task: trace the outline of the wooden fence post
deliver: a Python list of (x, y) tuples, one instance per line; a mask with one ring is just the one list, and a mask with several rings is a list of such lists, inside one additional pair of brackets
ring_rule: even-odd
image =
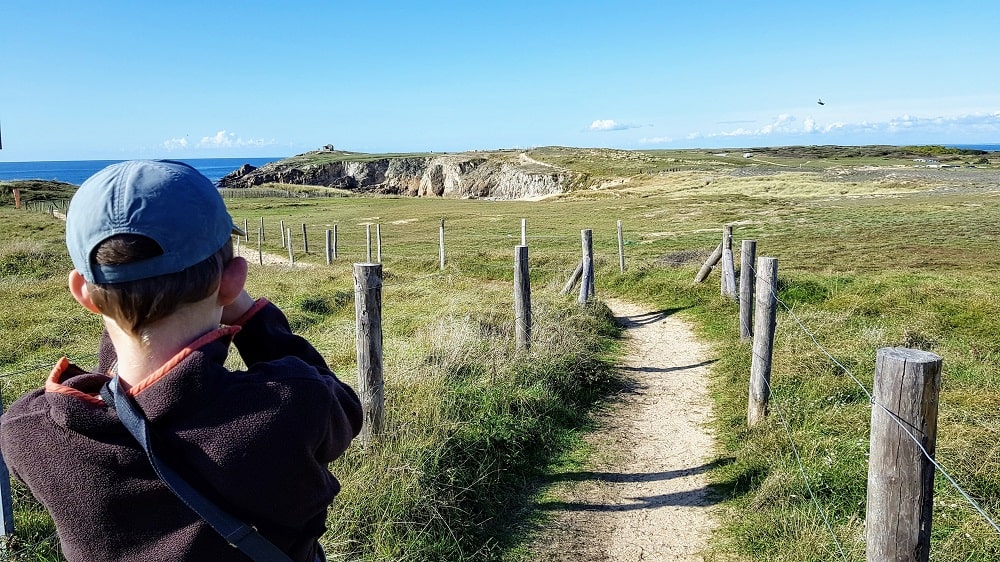
[(724, 244), (720, 243), (703, 265), (697, 274), (694, 280), (694, 283), (700, 283), (704, 281), (721, 258)]
[(383, 431), (384, 417), (383, 341), (381, 314), (382, 306), (382, 265), (372, 263), (354, 264), (357, 363), (358, 369), (358, 393), (362, 406), (364, 423), (359, 438), (365, 445)]
[(339, 225), (335, 224), (333, 230), (333, 259), (338, 259), (338, 226)]
[(262, 242), (267, 240), (265, 238), (264, 222), (264, 218), (262, 215), (260, 218), (260, 228), (259, 232), (261, 237)]
[(877, 353), (871, 424), (866, 523), (866, 552), (868, 560), (902, 560), (926, 562), (929, 558), (935, 468), (920, 446), (933, 458), (935, 452), (942, 357), (929, 352), (902, 348), (880, 348)]
[(521, 222), (521, 243), (522, 247), (527, 245), (526, 238), (526, 219), (522, 217)]
[(303, 243), (304, 253), (307, 254), (309, 253), (308, 247), (307, 228), (306, 223), (302, 223), (302, 229)]
[(583, 266), (581, 274), (581, 283), (578, 301), (581, 304), (585, 304), (593, 293), (593, 289), (592, 285), (594, 281), (593, 266), (593, 254), (592, 233), (592, 229), (581, 230), (582, 253), (582, 260)]
[(293, 247), (291, 236), (291, 232), (290, 228), (288, 228), (285, 235), (288, 252), (289, 258), (289, 263), (290, 265), (294, 264)]
[(21, 209), (21, 192), (19, 188), (16, 188), (12, 190), (14, 198), (14, 209)]
[[(14, 535), (14, 519), (12, 509), (12, 497), (9, 471), (1, 455), (0, 458), (0, 538)], [(0, 414), (3, 413), (2, 399), (0, 399)]]
[(580, 278), (582, 274), (583, 268), (583, 260), (581, 259), (562, 290), (561, 294), (565, 295), (570, 293), (573, 289)]
[(281, 247), (284, 248), (286, 247), (286, 243), (285, 230), (284, 221), (280, 219), (279, 223), (280, 227), (281, 239)]
[(617, 236), (619, 257), (620, 273), (624, 273), (625, 269), (624, 243), (623, 238), (622, 221), (618, 219), (617, 224)]
[(732, 225), (724, 225), (722, 261), (721, 295), (735, 299), (737, 297), (734, 259), (732, 251)]
[(752, 326), (755, 276), (754, 269), (756, 250), (756, 240), (743, 240), (741, 248), (741, 262), (739, 292), (739, 303), (740, 335), (741, 341), (751, 341), (753, 333)]
[(263, 266), (263, 259), (262, 244), (264, 236), (264, 232), (263, 227), (258, 229), (257, 245), (258, 247), (258, 260), (260, 265)]
[(243, 227), (244, 237), (245, 241), (249, 242), (249, 236), (248, 219), (244, 219), (244, 229)]
[(330, 265), (332, 261), (332, 233), (330, 229), (325, 229), (325, 252), (326, 264)]
[(439, 246), (440, 268), (442, 271), (445, 267), (445, 222), (443, 218), (440, 223), (439, 240)]
[(776, 300), (774, 292), (777, 280), (778, 260), (771, 257), (761, 257), (758, 262), (756, 288), (756, 308), (754, 318), (751, 372), (749, 390), (747, 420), (748, 426), (753, 427), (767, 415), (770, 390), (770, 378), (776, 315)]
[(382, 243), (380, 223), (376, 223), (376, 237), (377, 245), (376, 243), (377, 251), (377, 263), (382, 263)]
[(371, 225), (369, 222), (366, 226), (366, 259), (368, 263), (372, 263), (372, 254), (371, 231)]
[(530, 283), (528, 249), (526, 245), (515, 246), (514, 256), (515, 260), (514, 273), (514, 296), (516, 348), (525, 350), (529, 349), (532, 329), (531, 312)]

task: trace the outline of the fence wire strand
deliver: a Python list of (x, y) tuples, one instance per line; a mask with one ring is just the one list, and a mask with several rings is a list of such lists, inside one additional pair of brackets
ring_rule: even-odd
[[(775, 406), (773, 409), (777, 414), (782, 424), (796, 461), (798, 468), (811, 500), (816, 510), (819, 514), (835, 544), (843, 560), (847, 561), (848, 559), (842, 545), (832, 527), (826, 514), (815, 495), (810, 484), (800, 455), (791, 432), (789, 424), (782, 414), (780, 409)], [(769, 382), (765, 377), (764, 381), (767, 386), (770, 395), (777, 396)], [(753, 346), (751, 346), (751, 352), (753, 357), (763, 360), (764, 358), (753, 352)]]
[[(940, 463), (936, 461), (933, 457), (906, 426), (899, 416), (877, 401), (871, 391), (846, 367), (839, 361), (820, 343), (816, 337), (804, 324), (795, 313), (793, 309), (778, 296), (776, 289), (773, 285), (768, 285), (769, 291), (776, 302), (780, 304), (803, 332), (809, 337), (817, 348), (846, 374), (865, 394), (872, 405), (884, 411), (920, 449), (923, 455), (948, 481), (983, 518), (1000, 534), (1000, 526), (957, 482)], [(757, 277), (757, 270), (751, 265), (755, 280)]]

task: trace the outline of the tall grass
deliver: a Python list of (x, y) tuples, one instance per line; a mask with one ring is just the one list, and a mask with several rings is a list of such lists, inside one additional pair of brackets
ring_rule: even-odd
[[(417, 560), (498, 559), (516, 540), (516, 530), (540, 470), (561, 450), (590, 407), (614, 387), (616, 379), (610, 359), (617, 330), (607, 309), (599, 304), (583, 308), (543, 286), (552, 273), (539, 266), (533, 316), (536, 334), (530, 351), (514, 350), (512, 303), (512, 253), (492, 248), (475, 251), (459, 249), (479, 235), (472, 207), (449, 218), (449, 235), (456, 239), (447, 270), (437, 271), (435, 237), (398, 239), (390, 234), (383, 290), (387, 413), (385, 435), (364, 448), (356, 446), (331, 467), (344, 486), (332, 509), (324, 542), (331, 559), (372, 560)], [(91, 365), (101, 323), (74, 303), (65, 287), (65, 274), (71, 266), (62, 246), (62, 222), (43, 213), (0, 211), (4, 214), (0, 266), (3, 277), (3, 340), (0, 344), (0, 382), (6, 402), (41, 384), (56, 358), (65, 353), (83, 365)], [(298, 266), (252, 266), (248, 285), (254, 294), (265, 295), (285, 310), (294, 329), (312, 341), (346, 382), (355, 382), (353, 292), (350, 261), (361, 261), (362, 227), (342, 237), (344, 259), (327, 268), (317, 252), (297, 256)], [(60, 559), (51, 521), (22, 487), (14, 487), (17, 537), (7, 555), (15, 559)], [(301, 207), (296, 201), (272, 200), (294, 233), (300, 221), (314, 224), (324, 204)], [(372, 205), (407, 207), (406, 201), (357, 199), (349, 203), (355, 228), (369, 217)], [(267, 250), (281, 255), (275, 236)], [(258, 200), (246, 203), (256, 211)]]

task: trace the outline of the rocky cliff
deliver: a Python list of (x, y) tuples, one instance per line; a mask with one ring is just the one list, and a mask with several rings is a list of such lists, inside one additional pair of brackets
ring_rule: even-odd
[(583, 180), (581, 174), (532, 160), (526, 154), (513, 151), (479, 152), (433, 155), (404, 155), (382, 156), (324, 150), (319, 150), (258, 167), (244, 166), (221, 179), (218, 186), (228, 188), (248, 188), (270, 183), (281, 183), (340, 188), (369, 193), (466, 198), (514, 199), (559, 194)]

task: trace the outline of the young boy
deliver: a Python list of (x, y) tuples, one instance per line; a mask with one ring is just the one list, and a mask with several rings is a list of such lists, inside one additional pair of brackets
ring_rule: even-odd
[[(160, 459), (218, 507), (251, 526), (293, 561), (322, 560), (317, 540), (323, 534), (328, 507), (341, 487), (326, 466), (343, 453), (362, 426), (361, 406), (355, 393), (333, 374), (310, 343), (292, 333), (283, 312), (264, 299), (253, 300), (244, 289), (248, 264), (232, 252), (233, 223), (217, 190), (207, 178), (183, 163), (167, 161), (129, 161), (107, 167), (86, 181), (74, 196), (67, 217), (67, 245), (75, 268), (69, 275), (69, 291), (81, 306), (103, 317), (105, 327), (96, 372), (88, 372), (62, 358), (42, 388), (22, 397), (1, 417), (0, 449), (12, 472), (52, 514), (65, 556), (69, 561), (248, 560), (167, 488), (136, 438), (126, 429), (114, 407), (102, 398), (101, 389), (113, 378), (147, 421), (151, 444)], [(236, 344), (248, 370), (231, 372), (224, 365), (230, 343)]]

